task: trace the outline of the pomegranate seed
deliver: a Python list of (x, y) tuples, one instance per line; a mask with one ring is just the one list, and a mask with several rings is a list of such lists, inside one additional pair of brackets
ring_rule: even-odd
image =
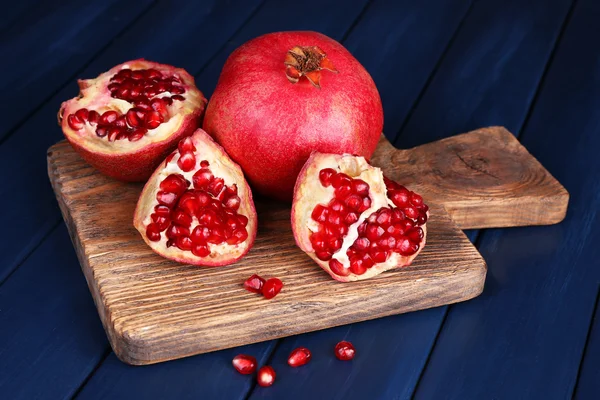
[(274, 370), (271, 366), (264, 366), (259, 369), (259, 370), (257, 374), (257, 382), (260, 386), (264, 387), (268, 387), (272, 385), (275, 382), (276, 374)]
[(424, 236), (423, 230), (419, 227), (417, 227), (410, 229), (407, 233), (407, 235), (411, 242), (416, 243), (420, 243)]
[(185, 99), (185, 97), (178, 94), (179, 95), (175, 95), (170, 98), (173, 100), (180, 101), (184, 101)]
[(188, 228), (176, 225), (171, 225), (166, 231), (166, 236), (170, 239), (172, 239), (183, 236), (189, 236), (190, 233)]
[(147, 79), (152, 80), (157, 80), (161, 78), (162, 78), (162, 74), (158, 71), (154, 69), (149, 69), (147, 70), (146, 71), (146, 75)]
[(208, 192), (212, 194), (213, 196), (217, 196), (223, 189), (225, 185), (224, 184), (224, 180), (221, 178), (215, 178), (211, 183), (208, 188)]
[(242, 227), (246, 227), (248, 222), (248, 218), (244, 215), (238, 215), (238, 221)]
[(244, 282), (244, 284), (243, 285), (245, 289), (251, 292), (256, 293), (262, 293), (262, 288), (265, 282), (265, 280), (259, 276), (255, 274), (251, 276)]
[(164, 118), (159, 112), (155, 111), (151, 111), (146, 114), (146, 116), (145, 125), (147, 129), (155, 129), (161, 124), (164, 122)]
[(108, 140), (111, 142), (117, 140), (117, 137), (121, 134), (121, 130), (119, 128), (115, 127), (112, 127), (108, 129)]
[(354, 179), (352, 182), (352, 188), (353, 192), (361, 197), (367, 196), (369, 193), (369, 188), (370, 188), (369, 184), (362, 180), (358, 179)]
[(153, 221), (161, 232), (168, 228), (171, 222), (169, 218), (166, 216), (159, 215), (155, 213), (151, 215), (152, 221)]
[[(200, 163), (201, 168), (208, 168), (210, 164), (209, 163), (207, 160), (202, 160)], [(237, 194), (237, 187), (236, 187), (235, 194)], [(233, 185), (235, 186), (237, 185)]]
[(193, 231), (191, 237), (192, 241), (196, 244), (201, 244), (205, 245), (207, 241), (211, 234), (209, 228), (204, 226), (196, 226)]
[(136, 129), (131, 132), (128, 138), (129, 141), (134, 142), (139, 140), (142, 139), (147, 132), (147, 130), (142, 128), (138, 128), (140, 129)]
[(233, 232), (231, 237), (227, 239), (227, 243), (232, 245), (241, 243), (245, 241), (248, 237), (248, 232), (243, 228), (239, 228), (241, 229), (237, 229)]
[(78, 130), (82, 129), (85, 124), (76, 114), (71, 114), (67, 117), (67, 121), (70, 128), (74, 130)]
[(193, 175), (192, 179), (195, 189), (205, 189), (211, 183), (214, 178), (213, 174), (209, 169), (205, 168), (201, 168)]
[[(185, 93), (185, 89), (183, 87), (177, 86), (173, 86), (171, 89), (171, 93), (175, 93), (176, 95), (180, 95), (184, 93)], [(174, 95), (173, 97), (175, 97)]]
[(257, 366), (257, 362), (256, 358), (248, 355), (241, 354), (234, 357), (232, 361), (233, 367), (241, 374), (247, 375), (251, 374), (255, 371)]
[(146, 112), (143, 110), (139, 108), (134, 107), (127, 111), (126, 116), (127, 123), (132, 127), (142, 127), (146, 118)]
[(292, 351), (288, 359), (288, 364), (292, 367), (298, 367), (306, 364), (310, 361), (311, 357), (311, 352), (307, 348), (303, 347), (299, 347)]
[(331, 185), (331, 180), (334, 175), (336, 175), (336, 171), (335, 170), (330, 168), (326, 168), (326, 169), (321, 170), (319, 174), (319, 179), (321, 183), (324, 187), (327, 187)]
[(97, 124), (100, 118), (100, 114), (96, 111), (94, 110), (90, 110), (88, 116), (88, 122), (91, 124)]
[(190, 227), (190, 226), (192, 222), (192, 217), (183, 211), (181, 210), (177, 210), (175, 211), (174, 211), (172, 219), (175, 224), (185, 227)]
[(350, 186), (351, 184), (351, 178), (347, 176), (348, 175), (342, 173), (338, 173), (332, 177), (331, 182), (332, 186), (336, 189), (342, 186)]
[(281, 290), (283, 286), (283, 285), (282, 281), (277, 278), (270, 278), (264, 283), (262, 291), (263, 296), (267, 299), (271, 299), (275, 297)]
[(152, 100), (150, 104), (153, 110), (161, 114), (164, 119), (166, 119), (167, 118), (169, 113), (168, 112), (167, 106), (164, 100), (160, 98), (156, 98)]
[(358, 275), (362, 275), (366, 272), (367, 268), (367, 266), (364, 260), (360, 259), (350, 260), (350, 270), (353, 274)]
[(182, 171), (187, 172), (191, 171), (195, 166), (196, 162), (196, 160), (194, 154), (190, 152), (186, 152), (182, 154), (181, 154), (177, 162), (177, 164)]
[(331, 259), (329, 262), (329, 266), (332, 272), (337, 275), (340, 276), (348, 276), (351, 272), (349, 268), (345, 268), (342, 263), (335, 259)]
[(209, 255), (210, 253), (210, 251), (206, 245), (198, 244), (199, 245), (195, 245), (192, 249), (192, 253), (197, 256), (200, 257), (205, 257)]
[(419, 244), (412, 243), (408, 238), (404, 238), (400, 240), (399, 240), (396, 247), (399, 253), (405, 256), (410, 256), (414, 254), (418, 251), (419, 247)]
[(111, 111), (107, 111), (102, 114), (99, 120), (99, 124), (104, 125), (109, 125), (113, 123), (119, 116), (117, 112), (115, 111), (109, 110)]
[(188, 186), (188, 182), (186, 180), (182, 175), (178, 174), (171, 174), (160, 183), (160, 188), (161, 190), (177, 194), (178, 196), (184, 193)]
[(193, 140), (189, 137), (187, 137), (183, 139), (178, 143), (178, 149), (180, 153), (191, 152), (197, 151), (193, 143)]
[(156, 225), (156, 224), (151, 223), (147, 226), (146, 231), (146, 235), (150, 241), (158, 241), (162, 238), (161, 237), (160, 231)]
[(237, 196), (230, 196), (225, 203), (225, 207), (235, 210), (238, 210), (241, 203), (241, 199)]
[(119, 116), (121, 117), (117, 118), (113, 124), (116, 127), (121, 129), (122, 130), (127, 128), (127, 120), (125, 116)]
[(96, 130), (96, 135), (101, 138), (106, 136), (108, 133), (108, 129), (102, 127), (98, 127)]
[(419, 207), (423, 204), (423, 200), (421, 196), (413, 192), (410, 192), (410, 202), (413, 206), (418, 207)]
[(351, 342), (345, 341), (340, 341), (335, 347), (335, 356), (340, 360), (345, 361), (352, 360), (355, 356), (355, 349)]
[(191, 250), (193, 245), (193, 244), (190, 238), (185, 236), (183, 237), (177, 237), (175, 241), (175, 244), (179, 249), (184, 250)]
[(89, 117), (89, 112), (87, 109), (83, 108), (81, 109), (80, 109), (74, 114), (83, 122), (85, 122)]
[(168, 207), (172, 207), (177, 201), (178, 196), (174, 193), (169, 192), (159, 191), (156, 196), (159, 203)]

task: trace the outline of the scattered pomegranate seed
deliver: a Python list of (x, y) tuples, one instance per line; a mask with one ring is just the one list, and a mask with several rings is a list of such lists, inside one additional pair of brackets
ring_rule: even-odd
[(237, 371), (241, 374), (248, 375), (246, 374), (251, 374), (255, 371), (257, 366), (257, 362), (256, 358), (248, 355), (241, 354), (234, 357), (232, 361), (232, 364)]
[(265, 282), (265, 280), (259, 276), (255, 274), (254, 274), (245, 281), (243, 285), (245, 289), (251, 292), (256, 293), (262, 293), (262, 289)]
[(344, 361), (352, 360), (355, 356), (355, 349), (351, 342), (344, 341), (340, 341), (335, 347), (335, 354), (338, 359)]
[(292, 351), (288, 359), (288, 364), (292, 367), (298, 367), (306, 364), (310, 361), (311, 357), (311, 353), (307, 348), (303, 347), (299, 347)]
[(263, 296), (267, 299), (271, 299), (275, 297), (281, 290), (283, 286), (283, 284), (281, 280), (277, 278), (271, 278), (267, 280), (266, 281), (263, 286), (262, 291)]
[(275, 382), (276, 374), (274, 370), (271, 366), (264, 366), (259, 369), (259, 370), (257, 374), (257, 382), (260, 386), (264, 387), (268, 387), (272, 385)]

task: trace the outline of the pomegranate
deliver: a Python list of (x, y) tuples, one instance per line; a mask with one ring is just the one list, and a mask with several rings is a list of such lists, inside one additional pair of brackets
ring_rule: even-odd
[(243, 285), (245, 289), (251, 292), (256, 293), (262, 293), (262, 289), (265, 282), (265, 280), (261, 277), (255, 274), (251, 276), (244, 282), (244, 284)]
[(253, 188), (264, 195), (290, 201), (297, 175), (312, 151), (355, 154), (370, 158), (376, 147), (383, 128), (383, 110), (378, 91), (371, 77), (361, 64), (338, 42), (320, 33), (300, 31), (273, 33), (258, 37), (244, 44), (232, 53), (224, 66), (216, 88), (207, 107), (203, 128), (223, 146), (234, 160), (240, 164)]
[(231, 161), (223, 149), (210, 138), (203, 130), (198, 129), (192, 136), (180, 140), (177, 149), (164, 160), (147, 182), (139, 198), (134, 216), (134, 225), (151, 248), (160, 255), (179, 262), (197, 265), (216, 266), (231, 264), (246, 254), (253, 244), (257, 227), (257, 218), (250, 190), (238, 165)]
[(294, 349), (288, 358), (288, 364), (292, 367), (298, 367), (306, 364), (310, 361), (312, 356), (310, 351), (304, 347), (300, 347), (295, 349)]
[(335, 347), (334, 352), (336, 356), (339, 360), (346, 361), (352, 360), (355, 356), (355, 349), (351, 342), (344, 341), (340, 341)]
[(425, 243), (428, 208), (421, 196), (384, 177), (380, 169), (372, 166), (361, 156), (325, 154), (315, 152), (308, 159), (297, 180), (292, 207), (292, 226), (297, 245), (304, 251), (337, 281), (354, 281), (369, 278), (389, 269), (409, 265), (422, 249)]
[(183, 69), (139, 59), (118, 65), (94, 79), (79, 80), (80, 95), (63, 103), (58, 114), (58, 119), (66, 138), (80, 155), (103, 174), (125, 181), (145, 181), (164, 157), (173, 150), (181, 138), (191, 135), (198, 128), (207, 101), (195, 85), (194, 78)]
[(271, 366), (264, 366), (259, 369), (259, 370), (257, 374), (257, 382), (260, 386), (265, 387), (267, 387), (272, 386), (275, 381), (276, 375), (276, 374), (274, 370)]
[(252, 374), (256, 369), (257, 365), (257, 361), (255, 357), (241, 354), (234, 357), (232, 361), (232, 364), (237, 371), (241, 374)]
[(277, 278), (269, 278), (264, 284), (262, 288), (262, 292), (263, 296), (267, 299), (271, 299), (275, 297), (281, 290), (283, 286), (283, 284), (281, 280)]

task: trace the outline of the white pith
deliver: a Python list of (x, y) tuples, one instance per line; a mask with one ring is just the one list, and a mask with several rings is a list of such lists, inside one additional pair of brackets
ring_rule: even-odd
[[(161, 240), (154, 242), (146, 240), (151, 247), (159, 249), (161, 254), (168, 258), (178, 259), (182, 258), (211, 259), (217, 260), (224, 256), (235, 258), (244, 253), (248, 246), (254, 232), (256, 223), (252, 206), (251, 195), (247, 186), (240, 168), (232, 162), (223, 163), (222, 161), (226, 155), (202, 130), (201, 132), (208, 140), (194, 140), (200, 130), (192, 136), (195, 150), (196, 165), (190, 172), (183, 172), (177, 164), (180, 155), (178, 150), (174, 152), (174, 155), (167, 165), (163, 161), (149, 181), (140, 200), (142, 207), (138, 204), (136, 212), (145, 210), (147, 216), (141, 221), (136, 223), (136, 227), (146, 239), (145, 232), (146, 228), (152, 221), (151, 216), (155, 206), (159, 204), (155, 196), (160, 190), (160, 183), (171, 174), (182, 174), (190, 183), (189, 189), (193, 189), (193, 175), (200, 167), (201, 161), (205, 160), (209, 162), (209, 168), (214, 176), (223, 179), (225, 185), (230, 186), (236, 183), (238, 190), (238, 196), (241, 200), (239, 209), (235, 212), (248, 217), (248, 223), (245, 228), (248, 233), (248, 239), (236, 245), (231, 245), (226, 243), (216, 244), (207, 244), (211, 254), (205, 257), (197, 257), (190, 251), (180, 249), (175, 246), (167, 247), (166, 230), (161, 233)], [(189, 229), (191, 233), (198, 224), (197, 218), (192, 216), (193, 221)]]
[[(183, 70), (170, 68), (157, 64), (138, 60), (131, 63), (120, 65), (100, 75), (96, 79), (80, 80), (80, 96), (74, 98), (63, 104), (62, 117), (62, 124), (63, 130), (72, 141), (76, 142), (97, 153), (123, 154), (136, 152), (152, 143), (160, 142), (169, 138), (173, 132), (177, 132), (187, 116), (195, 112), (206, 100), (196, 88), (192, 77)], [(68, 125), (67, 117), (82, 108), (96, 111), (101, 114), (112, 109), (120, 114), (124, 114), (135, 105), (130, 102), (112, 97), (107, 87), (111, 79), (119, 70), (128, 68), (132, 70), (155, 68), (166, 76), (176, 75), (182, 82), (181, 86), (185, 89), (184, 101), (173, 101), (173, 105), (167, 106), (170, 118), (154, 129), (150, 129), (140, 140), (131, 142), (127, 139), (122, 139), (111, 142), (105, 137), (101, 138), (96, 135), (96, 129), (97, 125), (86, 122), (83, 128), (79, 130), (74, 130)], [(163, 92), (152, 98), (171, 97), (173, 93)]]

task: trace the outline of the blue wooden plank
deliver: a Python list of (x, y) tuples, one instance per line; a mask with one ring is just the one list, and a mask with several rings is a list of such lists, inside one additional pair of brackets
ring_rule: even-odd
[(594, 317), (591, 326), (587, 344), (579, 375), (575, 392), (575, 399), (592, 399), (598, 396), (600, 392), (600, 288), (599, 288)]
[(517, 132), (523, 123), (537, 86), (532, 82), (539, 83), (549, 53), (552, 49), (562, 21), (571, 1), (561, 0), (494, 1), (476, 3), (469, 18), (472, 22), (465, 25), (456, 38), (451, 52), (447, 54), (409, 120), (394, 144), (399, 147), (407, 148), (485, 126), (502, 125), (513, 132)]
[(159, 399), (163, 398), (178, 399), (244, 399), (246, 394), (253, 384), (253, 377), (237, 373), (232, 367), (231, 360), (238, 354), (248, 354), (256, 356), (259, 365), (264, 365), (276, 341), (272, 341), (267, 344), (262, 343), (221, 351), (160, 364), (142, 367), (129, 366), (119, 361), (113, 353), (103, 362), (101, 367), (96, 371), (91, 380), (79, 393), (78, 399), (104, 399), (129, 398)]
[(22, 0), (17, 2), (10, 2), (10, 7), (3, 7), (2, 13), (0, 13), (0, 36), (12, 26), (15, 25), (23, 25), (26, 20), (26, 15), (37, 7), (42, 0)]
[(588, 39), (600, 36), (600, 3), (590, 0), (577, 2), (570, 22), (559, 45), (523, 134), (522, 142), (570, 192), (571, 200), (566, 219), (556, 226), (487, 231), (482, 238), (480, 250), (488, 262), (489, 271), (484, 294), (475, 300), (452, 307), (423, 377), (416, 398), (518, 398), (569, 398), (572, 394), (592, 315), (600, 278), (600, 233), (598, 211), (600, 200), (600, 160), (597, 155), (600, 144), (600, 58), (600, 43)]
[(64, 2), (44, 2), (28, 12), (26, 20), (15, 25), (2, 35), (3, 39), (0, 45), (0, 54), (10, 55), (11, 62), (0, 64), (0, 108), (11, 112), (5, 112), (0, 120), (0, 141), (20, 122), (26, 119), (28, 115), (68, 81), (73, 79), (73, 75), (98, 52), (109, 43), (126, 27), (151, 5), (151, 0), (140, 0), (121, 2), (116, 0), (106, 1), (81, 1), (72, 0)]
[[(476, 85), (488, 79), (504, 80), (503, 90), (514, 92), (517, 85), (522, 97), (512, 98), (526, 109), (535, 92), (541, 75), (568, 10), (569, 3), (565, 1), (548, 3), (544, 13), (536, 13), (542, 2), (519, 3), (521, 7), (516, 7), (517, 2), (491, 1), (474, 3), (439, 67), (437, 74), (446, 75), (446, 59), (454, 60), (460, 53), (463, 63), (474, 63), (482, 56), (493, 65), (511, 56), (509, 49), (519, 47), (519, 51), (531, 54), (531, 58), (520, 57), (507, 61), (500, 67), (481, 72), (473, 76), (471, 84), (466, 78), (461, 78), (464, 86)], [(347, 334), (353, 336), (355, 341), (377, 339), (382, 342), (382, 346), (368, 349), (369, 357), (367, 364), (358, 363), (356, 368), (362, 372), (359, 379), (352, 379), (346, 370), (324, 367), (312, 367), (310, 377), (327, 376), (323, 381), (315, 385), (297, 385), (292, 379), (284, 380), (295, 371), (283, 370), (282, 384), (268, 388), (275, 398), (283, 396), (287, 393), (298, 393), (298, 399), (325, 394), (332, 399), (343, 391), (340, 398), (363, 398), (367, 395), (373, 398), (408, 398), (414, 389), (445, 316), (447, 307), (441, 308), (384, 319), (381, 326), (366, 324), (340, 328), (338, 341)], [(389, 99), (397, 98), (399, 114), (406, 116), (419, 91), (410, 98), (402, 100), (399, 88), (410, 87), (413, 76), (418, 76), (419, 64), (413, 59), (415, 72), (408, 69), (400, 72), (392, 68), (374, 72), (375, 79), (385, 83), (379, 86), (383, 96), (390, 92)], [(326, 331), (283, 340), (283, 344), (294, 342), (289, 346), (282, 346), (282, 353), (297, 344), (318, 348), (321, 341), (327, 341), (330, 333)], [(443, 110), (428, 102), (420, 102), (411, 117), (435, 120), (446, 118)], [(496, 42), (505, 43), (504, 53), (490, 48), (490, 56), (483, 56), (482, 52), (472, 49), (472, 43), (462, 32), (468, 32), (477, 38), (477, 42), (484, 47), (488, 35)], [(448, 76), (446, 82), (433, 80), (422, 99), (435, 98), (446, 91), (446, 85), (458, 87), (452, 77)], [(511, 118), (513, 109), (500, 102), (483, 110), (478, 110), (478, 118), (485, 119), (499, 114)], [(426, 142), (439, 138), (440, 133), (448, 137), (453, 132), (444, 132), (442, 126), (435, 130), (421, 132), (419, 140)], [(396, 340), (397, 334), (384, 335), (380, 332), (396, 331), (406, 325), (415, 327), (401, 340)], [(429, 21), (424, 13), (421, 29), (433, 32), (441, 23), (435, 20)], [(454, 121), (469, 121), (473, 116), (469, 109), (464, 112), (452, 114)], [(397, 119), (394, 126), (386, 125), (385, 131), (402, 129), (403, 119)], [(400, 76), (408, 83), (404, 86), (400, 80), (394, 85), (385, 84), (389, 78)], [(511, 73), (515, 70), (521, 70), (525, 78), (514, 82)], [(347, 379), (340, 385), (328, 384), (337, 380), (339, 374)], [(364, 386), (373, 380), (382, 384), (369, 386), (369, 392), (362, 391)], [(418, 42), (409, 45), (430, 50), (431, 46)], [(469, 238), (474, 241), (479, 231), (469, 231)], [(483, 86), (478, 95), (470, 98), (473, 102), (486, 90)], [(423, 37), (407, 30), (407, 37)], [(398, 142), (403, 146), (405, 138), (411, 138), (403, 135)], [(384, 369), (378, 366), (383, 362), (391, 362)], [(407, 45), (404, 37), (397, 46)], [(382, 60), (372, 59), (373, 63), (383, 64)], [(438, 9), (430, 4), (425, 10)], [(286, 356), (278, 351), (276, 357), (281, 358)], [(424, 62), (422, 69), (432, 68)], [(469, 97), (471, 92), (467, 91), (461, 95)], [(469, 104), (469, 99), (461, 99), (463, 103)], [(435, 398), (444, 396), (441, 390)], [(503, 12), (508, 7), (513, 13)], [(441, 10), (444, 16), (448, 10)], [(491, 87), (487, 90), (497, 90)]]
[(107, 347), (107, 341), (73, 249), (65, 225), (61, 224), (36, 251), (0, 289), (0, 397), (7, 399), (64, 398), (73, 394), (81, 382), (93, 369), (100, 360)]
[[(61, 102), (78, 94), (76, 82), (72, 82), (58, 93), (0, 146), (0, 168), (11, 173), (2, 175), (0, 193), (4, 195), (3, 200), (12, 207), (0, 207), (0, 218), (15, 229), (0, 244), (0, 283), (19, 262), (60, 219), (60, 214), (46, 175), (46, 163), (44, 155), (47, 148), (62, 138), (62, 132), (54, 122)], [(175, 8), (166, 2), (157, 5), (100, 55), (95, 62), (81, 73), (81, 77), (93, 77), (115, 65), (129, 59), (144, 57), (186, 68), (192, 72), (203, 67), (244, 21), (260, 5), (260, 0), (244, 1), (239, 0), (231, 3), (215, 2), (211, 4), (190, 2)], [(236, 9), (235, 15), (229, 12), (232, 6)], [(25, 153), (36, 156), (24, 157)], [(14, 201), (16, 195), (20, 201)]]

